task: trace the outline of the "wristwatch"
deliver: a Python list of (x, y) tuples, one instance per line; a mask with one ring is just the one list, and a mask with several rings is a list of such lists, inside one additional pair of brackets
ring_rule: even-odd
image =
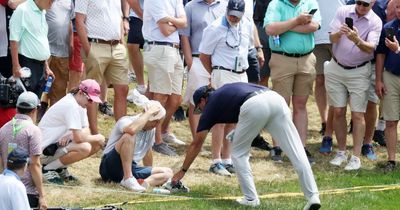
[(263, 45), (258, 45), (260, 46), (256, 46), (255, 49), (258, 51), (262, 49), (263, 49)]
[(130, 21), (130, 17), (128, 16), (129, 17), (124, 16), (123, 19), (123, 20), (127, 20), (129, 22)]

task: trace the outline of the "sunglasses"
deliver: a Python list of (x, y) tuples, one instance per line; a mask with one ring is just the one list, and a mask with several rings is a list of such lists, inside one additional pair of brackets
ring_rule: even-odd
[(89, 103), (92, 103), (93, 101), (86, 92), (82, 91), (82, 92), (87, 99)]
[(364, 7), (369, 7), (370, 5), (370, 3), (368, 3), (360, 1), (356, 1), (356, 4), (360, 6), (362, 5)]

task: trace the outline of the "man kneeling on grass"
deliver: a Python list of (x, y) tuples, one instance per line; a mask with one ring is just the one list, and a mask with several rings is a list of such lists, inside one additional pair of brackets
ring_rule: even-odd
[(100, 85), (94, 80), (88, 79), (81, 82), (79, 87), (73, 89), (64, 97), (52, 106), (48, 110), (40, 121), (39, 126), (43, 135), (43, 157), (40, 159), (43, 166), (43, 176), (48, 181), (57, 184), (63, 184), (64, 181), (74, 181), (77, 179), (70, 175), (66, 166), (84, 159), (94, 154), (104, 146), (105, 142), (105, 138), (102, 134), (90, 135), (86, 106), (92, 106), (94, 102), (98, 103), (102, 101), (99, 99), (100, 92)]
[[(104, 181), (118, 182), (124, 187), (130, 190), (138, 192), (144, 192), (149, 185), (154, 186), (161, 185), (168, 181), (172, 176), (173, 172), (170, 168), (162, 167), (152, 167), (152, 146), (155, 140), (155, 128), (165, 116), (166, 112), (160, 103), (156, 101), (149, 101), (145, 106), (145, 113), (134, 116), (125, 116), (118, 120), (112, 131), (106, 147), (104, 151), (99, 170), (101, 176)], [(143, 159), (144, 168), (136, 165)], [(142, 186), (138, 183), (137, 179), (144, 179)]]

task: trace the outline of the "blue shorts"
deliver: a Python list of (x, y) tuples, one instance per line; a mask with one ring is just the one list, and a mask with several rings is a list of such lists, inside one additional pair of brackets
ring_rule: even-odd
[[(103, 156), (101, 162), (99, 169), (99, 172), (104, 182), (105, 181), (110, 181), (119, 183), (123, 178), (123, 169), (121, 159), (119, 154), (114, 148), (113, 150)], [(137, 179), (145, 179), (151, 175), (152, 167), (143, 167), (137, 166), (136, 162), (132, 160), (132, 170), (133, 176)]]
[(130, 29), (128, 34), (128, 38), (127, 43), (130, 44), (137, 44), (139, 45), (141, 49), (143, 49), (144, 41), (144, 39), (142, 33), (142, 29), (143, 21), (139, 18), (133, 17), (131, 16), (129, 21)]

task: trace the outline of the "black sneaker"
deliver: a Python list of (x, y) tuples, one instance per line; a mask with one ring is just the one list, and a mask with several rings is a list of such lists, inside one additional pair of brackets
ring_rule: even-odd
[(260, 135), (257, 135), (253, 140), (251, 146), (254, 147), (255, 147), (262, 150), (270, 151), (272, 148), (268, 142)]
[(275, 147), (274, 146), (270, 152), (271, 158), (275, 163), (283, 163), (282, 155), (282, 151), (280, 147), (278, 146)]
[(60, 185), (64, 185), (64, 182), (59, 175), (55, 170), (46, 170), (42, 168), (42, 175), (44, 180), (48, 183), (50, 183)]
[(108, 105), (108, 102), (103, 102), (105, 103), (100, 103), (99, 106), (99, 111), (103, 114), (110, 116), (113, 116), (114, 115), (112, 109), (112, 107), (109, 103)]
[(186, 119), (185, 114), (185, 112), (183, 108), (181, 107), (183, 106), (179, 106), (177, 110), (175, 111), (174, 116), (174, 120), (178, 122), (182, 121)]
[(311, 166), (312, 165), (315, 164), (315, 159), (311, 154), (305, 147), (304, 149), (306, 154), (309, 162)]
[(323, 137), (325, 134), (326, 127), (326, 123), (321, 123), (321, 130), (319, 132)]
[(376, 142), (381, 146), (387, 147), (386, 146), (386, 139), (384, 133), (384, 131), (376, 130), (374, 131), (373, 140)]
[(234, 174), (235, 172), (235, 166), (234, 168), (233, 164), (223, 164), (225, 168), (229, 173)]
[(389, 161), (388, 161), (384, 167), (383, 169), (384, 173), (390, 173), (394, 171), (396, 166), (395, 162)]
[(66, 182), (76, 182), (79, 180), (76, 177), (70, 174), (67, 168), (60, 168), (55, 171), (59, 174), (59, 175), (61, 179), (62, 179)]

